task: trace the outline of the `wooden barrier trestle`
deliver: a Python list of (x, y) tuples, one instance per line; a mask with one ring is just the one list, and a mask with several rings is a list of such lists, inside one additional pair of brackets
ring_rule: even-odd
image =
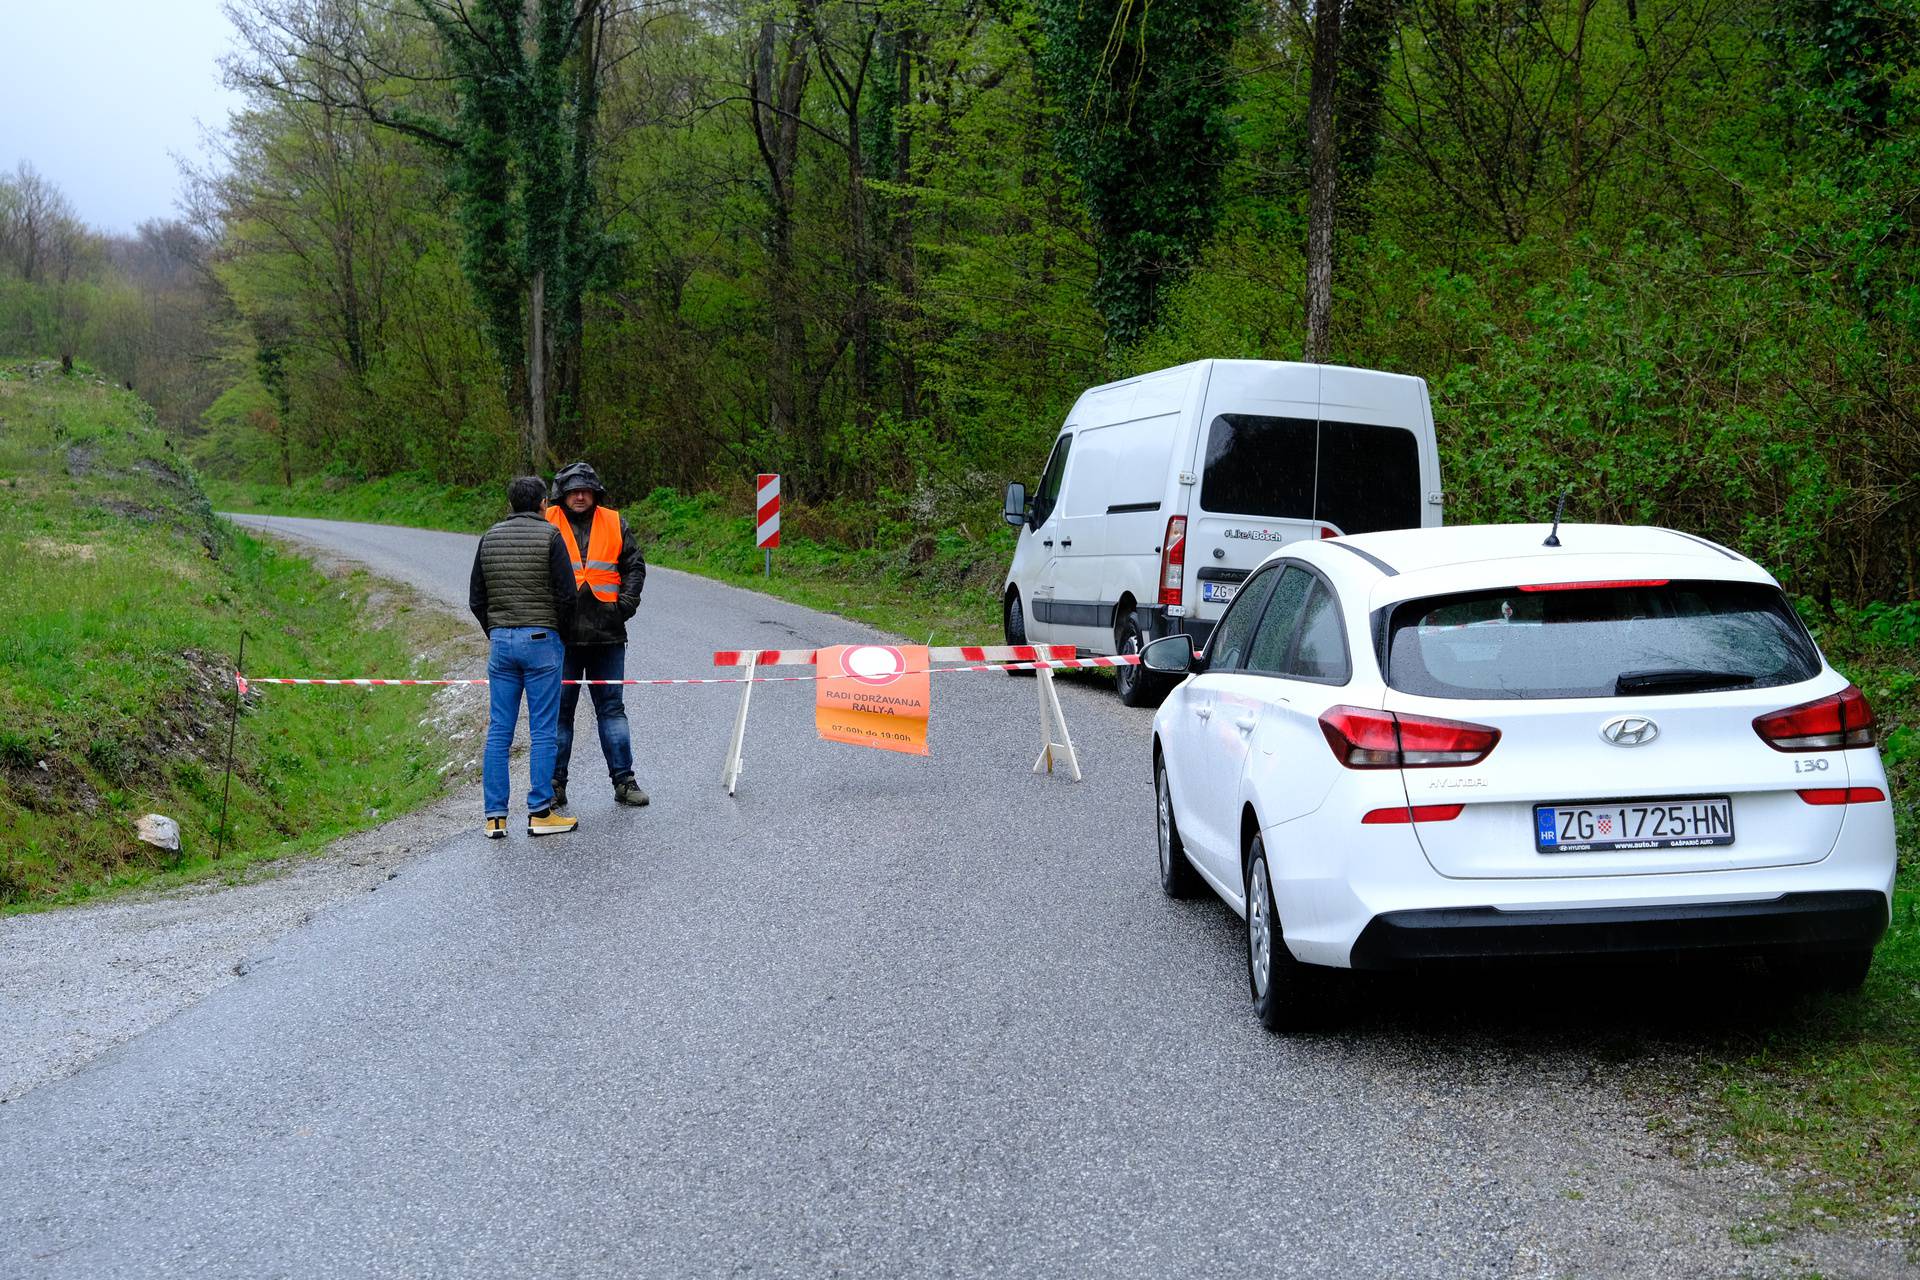
[[(1080, 782), (1082, 775), (1053, 680), (1054, 666), (1118, 666), (1138, 659), (1132, 654), (1117, 658), (1077, 658), (1074, 646), (1005, 645), (932, 647), (928, 651), (931, 662), (1012, 664), (1035, 671), (1040, 714), (1041, 748), (1032, 771), (1051, 773), (1057, 757), (1073, 781)], [(747, 668), (721, 779), (729, 795), (734, 795), (743, 769), (744, 738), (755, 675), (761, 667), (816, 664), (818, 650), (718, 650), (714, 655), (715, 666)], [(974, 666), (945, 668), (949, 670), (982, 669)]]

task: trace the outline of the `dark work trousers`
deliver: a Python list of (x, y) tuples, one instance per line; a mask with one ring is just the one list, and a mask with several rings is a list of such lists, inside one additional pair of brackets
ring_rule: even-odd
[[(609, 767), (610, 777), (616, 783), (634, 777), (630, 728), (624, 703), (624, 687), (617, 685), (588, 685), (601, 748)], [(587, 645), (566, 647), (562, 676), (564, 680), (615, 680), (624, 678), (626, 645)], [(554, 781), (563, 786), (569, 777), (575, 718), (582, 685), (562, 685), (559, 703)]]

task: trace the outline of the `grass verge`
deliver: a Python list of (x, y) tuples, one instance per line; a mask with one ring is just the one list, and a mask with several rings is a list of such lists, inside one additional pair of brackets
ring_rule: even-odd
[[(329, 699), (253, 695), (241, 708), (224, 856), (215, 860), (233, 685), (233, 653), (244, 627), (249, 669), (409, 674), (418, 649), (454, 640), (456, 621), (388, 600), (383, 617), (369, 625), (376, 589), (363, 575), (332, 579), (303, 560), (218, 522), (192, 474), (174, 454), (145, 403), (84, 373), (64, 375), (51, 363), (0, 365), (0, 541), (0, 614), (9, 620), (0, 637), (0, 913), (77, 901), (130, 886), (181, 881), (310, 848), (427, 800), (442, 791), (447, 735), (421, 731), (422, 702), (368, 697), (364, 690)], [(137, 841), (133, 822), (147, 812), (168, 815), (181, 825), (181, 849), (171, 853)]]
[(1731, 1132), (1747, 1155), (1783, 1171), (1793, 1192), (1783, 1215), (1787, 1226), (1860, 1219), (1920, 1250), (1920, 669), (1920, 605), (1907, 604), (1810, 619), (1830, 660), (1864, 689), (1880, 723), (1881, 753), (1888, 767), (1901, 854), (1891, 929), (1881, 944), (1865, 988), (1857, 997), (1808, 999), (1776, 1020), (1760, 1024), (1750, 1043), (1734, 1046), (1714, 1067)]

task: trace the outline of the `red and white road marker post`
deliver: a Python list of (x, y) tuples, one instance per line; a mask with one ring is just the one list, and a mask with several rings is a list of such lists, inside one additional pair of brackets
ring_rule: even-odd
[(762, 549), (765, 557), (765, 576), (771, 577), (771, 550), (780, 544), (780, 476), (776, 473), (761, 473), (757, 475), (756, 494), (756, 512), (757, 546)]

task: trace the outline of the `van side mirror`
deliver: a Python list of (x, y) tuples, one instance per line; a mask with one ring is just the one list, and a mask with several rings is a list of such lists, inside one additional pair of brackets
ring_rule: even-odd
[(1177, 675), (1198, 674), (1206, 669), (1205, 655), (1195, 650), (1192, 636), (1185, 633), (1177, 633), (1151, 641), (1140, 651), (1141, 664), (1146, 670), (1163, 675)]
[(1014, 482), (1007, 485), (1002, 516), (1009, 525), (1020, 528), (1028, 523), (1028, 501), (1024, 484)]

